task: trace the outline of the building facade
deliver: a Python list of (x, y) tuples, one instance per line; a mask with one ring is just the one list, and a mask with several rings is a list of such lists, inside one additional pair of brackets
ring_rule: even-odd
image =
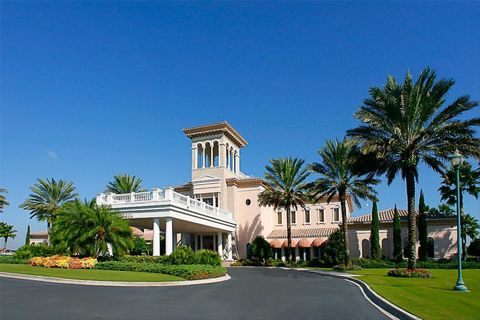
[[(209, 249), (217, 251), (226, 260), (248, 257), (250, 243), (259, 235), (264, 236), (274, 249), (275, 258), (285, 259), (287, 243), (286, 238), (286, 212), (269, 207), (261, 207), (258, 203), (258, 195), (268, 186), (262, 178), (249, 176), (241, 171), (241, 152), (248, 142), (227, 121), (184, 129), (184, 134), (190, 139), (191, 157), (191, 181), (182, 185), (131, 194), (98, 194), (96, 200), (98, 205), (109, 205), (114, 209), (121, 212), (124, 218), (129, 220), (135, 234), (153, 242), (153, 255), (170, 254), (179, 244), (191, 246), (194, 250)], [(328, 238), (342, 223), (339, 199), (335, 197), (328, 203), (324, 198), (318, 203), (291, 209), (292, 239), (293, 253), (296, 259), (308, 260), (320, 256), (322, 248)], [(367, 257), (369, 253), (370, 221), (369, 214), (351, 218), (353, 207), (351, 198), (347, 196), (347, 214), (349, 226), (350, 245), (352, 257)], [(454, 219), (433, 219), (430, 227), (431, 237), (434, 244), (434, 258), (449, 257), (455, 245), (456, 233)], [(391, 257), (393, 253), (392, 226), (393, 217), (392, 210), (380, 213), (381, 227), (380, 231), (381, 243), (386, 257)], [(402, 225), (404, 239), (406, 240), (406, 224), (403, 220)], [(405, 211), (400, 209), (401, 214), (405, 217)]]

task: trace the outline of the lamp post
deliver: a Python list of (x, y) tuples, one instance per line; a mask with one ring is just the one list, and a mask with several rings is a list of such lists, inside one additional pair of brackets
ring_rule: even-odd
[(465, 292), (469, 290), (465, 285), (462, 276), (462, 254), (461, 231), (461, 223), (460, 200), (460, 177), (459, 170), (464, 161), (464, 159), (457, 149), (451, 158), (451, 162), (455, 169), (456, 175), (456, 183), (457, 197), (456, 201), (457, 221), (457, 245), (458, 251), (457, 255), (458, 265), (457, 267), (458, 271), (458, 276), (456, 284), (454, 287), (454, 291), (460, 291)]

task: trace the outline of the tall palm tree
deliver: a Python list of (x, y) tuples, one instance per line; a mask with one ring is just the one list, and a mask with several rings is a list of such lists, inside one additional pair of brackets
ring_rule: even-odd
[(113, 211), (110, 207), (85, 204), (80, 201), (77, 201), (64, 206), (59, 210), (57, 220), (53, 229), (53, 238), (56, 243), (65, 245), (69, 249), (72, 254), (76, 254), (87, 255), (97, 257), (101, 255), (108, 255), (110, 245), (114, 255), (121, 255), (127, 252), (133, 248), (133, 236), (128, 221), (124, 220), (118, 212)]
[(106, 192), (109, 193), (122, 194), (127, 193), (138, 192), (142, 192), (146, 190), (142, 186), (142, 179), (135, 176), (130, 175), (126, 174), (122, 174), (120, 175), (114, 175), (114, 181), (108, 183), (106, 187)]
[(470, 100), (469, 96), (461, 96), (450, 104), (445, 104), (446, 96), (450, 88), (454, 85), (454, 81), (442, 79), (437, 81), (435, 72), (426, 67), (421, 73), (418, 79), (413, 83), (411, 74), (407, 73), (403, 84), (398, 84), (394, 77), (389, 76), (384, 87), (371, 87), (370, 92), (370, 98), (365, 99), (362, 107), (355, 113), (355, 117), (363, 123), (358, 127), (347, 131), (348, 136), (352, 137), (361, 145), (363, 152), (375, 155), (377, 159), (376, 168), (371, 169), (379, 174), (386, 174), (389, 185), (399, 173), (406, 182), (408, 217), (408, 269), (414, 269), (416, 265), (416, 230), (415, 207), (415, 185), (418, 178), (418, 167), (422, 162), (440, 174), (445, 167), (443, 163), (448, 160), (457, 148), (464, 156), (471, 156), (480, 157), (480, 139), (475, 136), (475, 127), (480, 125), (480, 118), (459, 119), (459, 116), (476, 107), (478, 103)]
[[(470, 195), (478, 199), (478, 195), (480, 191), (480, 168), (478, 168), (475, 171), (469, 163), (465, 163), (459, 168), (460, 182), (460, 197), (459, 201), (461, 210), (463, 214), (463, 193), (465, 192)], [(442, 201), (446, 201), (449, 205), (454, 206), (457, 200), (456, 177), (456, 170), (454, 167), (450, 167), (450, 169), (443, 174), (443, 178), (440, 186), (438, 190), (440, 192)]]
[(17, 231), (12, 228), (14, 227), (13, 225), (9, 225), (3, 222), (0, 222), (0, 237), (3, 237), (4, 239), (4, 249), (2, 250), (6, 250), (7, 248), (7, 242), (8, 238), (14, 238), (16, 237), (16, 233)]
[(7, 201), (5, 196), (1, 193), (7, 193), (8, 191), (6, 189), (2, 188), (0, 188), (0, 212), (3, 212), (3, 208), (8, 205), (9, 205), (8, 201)]
[(40, 221), (46, 221), (47, 225), (48, 243), (50, 240), (50, 229), (55, 219), (56, 213), (61, 206), (65, 204), (76, 200), (78, 195), (75, 191), (73, 183), (62, 180), (55, 180), (54, 178), (48, 179), (43, 179), (39, 178), (35, 184), (30, 189), (32, 192), (24, 202), (20, 206), (20, 208), (30, 211), (30, 218), (35, 218)]
[(358, 160), (361, 154), (356, 146), (352, 141), (348, 140), (338, 141), (328, 140), (323, 148), (317, 152), (321, 158), (321, 162), (311, 164), (309, 168), (312, 172), (321, 176), (310, 185), (310, 189), (316, 203), (326, 196), (328, 204), (334, 196), (338, 196), (341, 205), (342, 219), (342, 230), (345, 249), (343, 259), (345, 266), (349, 266), (350, 262), (349, 255), (349, 250), (347, 216), (346, 202), (347, 196), (351, 196), (357, 206), (360, 207), (360, 199), (369, 199), (373, 201), (377, 200), (376, 195), (377, 193), (372, 186), (378, 184), (379, 180), (374, 178), (374, 173), (365, 174), (358, 170)]
[[(461, 219), (463, 258), (466, 259), (466, 244), (467, 236), (475, 235), (474, 223), (475, 219), (471, 216), (465, 214), (463, 206), (463, 198), (464, 192), (478, 199), (478, 195), (480, 190), (480, 168), (478, 168), (475, 171), (469, 163), (464, 163), (459, 167), (460, 183), (460, 193), (459, 202), (461, 215)], [(454, 167), (450, 167), (450, 169), (444, 173), (441, 185), (438, 190), (441, 195), (441, 200), (452, 206), (456, 204), (457, 199), (456, 178), (456, 170)], [(471, 232), (467, 233), (467, 229)]]
[(297, 210), (298, 206), (305, 208), (309, 200), (308, 194), (305, 181), (309, 174), (307, 168), (303, 167), (304, 160), (296, 158), (282, 158), (270, 160), (270, 165), (265, 166), (266, 172), (264, 177), (269, 186), (258, 195), (259, 206), (272, 206), (275, 210), (279, 208), (286, 210), (287, 220), (287, 258), (290, 262), (291, 256), (291, 208)]

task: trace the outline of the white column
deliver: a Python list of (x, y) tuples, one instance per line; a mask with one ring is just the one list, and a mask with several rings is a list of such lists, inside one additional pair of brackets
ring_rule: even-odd
[(235, 157), (235, 173), (239, 173), (240, 171), (240, 157), (238, 153), (237, 153)]
[(214, 161), (214, 148), (212, 142), (210, 145), (211, 150), (210, 148), (210, 167), (213, 167)]
[(228, 233), (227, 238), (227, 256), (228, 260), (233, 260), (232, 249), (232, 234), (230, 233)]
[(282, 245), (281, 250), (281, 258), (284, 262), (286, 260), (285, 253), (285, 249)]
[(294, 249), (295, 255), (295, 260), (300, 260), (299, 251), (298, 247), (295, 247), (295, 251)]
[(219, 232), (217, 236), (217, 249), (220, 256), (223, 261), (223, 240), (222, 238), (223, 236), (221, 232)]
[(166, 246), (165, 251), (166, 249), (166, 255), (170, 255), (171, 254), (173, 250), (172, 245), (173, 247), (173, 219), (171, 218), (166, 218), (165, 220), (166, 224), (166, 228), (165, 241)]
[(206, 156), (206, 145), (202, 145), (202, 168), (205, 168)]
[(159, 256), (160, 254), (160, 219), (158, 218), (154, 218), (153, 221), (153, 256)]
[(198, 150), (196, 145), (193, 149), (192, 147), (192, 169), (197, 169), (198, 159)]
[(226, 167), (226, 147), (224, 143), (219, 143), (219, 167)]
[(229, 148), (226, 148), (226, 168), (229, 168), (230, 160), (229, 154), (230, 154)]
[(303, 257), (302, 257), (304, 262), (305, 261), (308, 259), (306, 259), (307, 255), (306, 250), (308, 249), (304, 248), (302, 249), (303, 253)]

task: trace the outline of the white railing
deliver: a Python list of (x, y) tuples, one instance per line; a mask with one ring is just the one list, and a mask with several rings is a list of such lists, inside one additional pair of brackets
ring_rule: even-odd
[(124, 194), (98, 194), (96, 200), (98, 205), (113, 205), (139, 203), (137, 204), (163, 201), (171, 201), (173, 204), (205, 214), (225, 219), (233, 220), (233, 215), (229, 212), (184, 195), (176, 192), (171, 188), (164, 190), (158, 189), (154, 189), (150, 191)]

